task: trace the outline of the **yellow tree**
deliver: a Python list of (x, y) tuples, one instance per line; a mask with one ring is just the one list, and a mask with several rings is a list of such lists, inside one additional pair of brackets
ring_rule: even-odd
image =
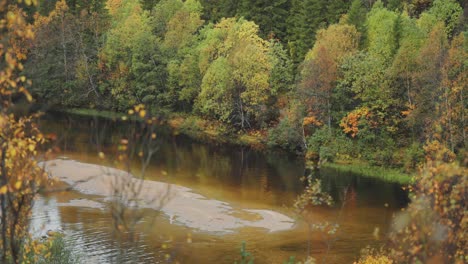
[(207, 28), (205, 32), (206, 35), (200, 46), (200, 55), (199, 66), (202, 77), (201, 91), (197, 99), (196, 108), (204, 114), (210, 115), (223, 121), (231, 122), (243, 129), (251, 126), (251, 121), (258, 121), (259, 117), (265, 112), (265, 106), (271, 92), (269, 80), (272, 67), (268, 52), (269, 44), (258, 36), (258, 26), (251, 22), (241, 19), (230, 18), (222, 20), (212, 28)]
[[(32, 204), (32, 200), (46, 178), (42, 170), (38, 167), (36, 159), (38, 145), (44, 142), (44, 138), (33, 121), (33, 117), (18, 117), (11, 113), (12, 98), (22, 93), (29, 101), (33, 100), (24, 86), (29, 83), (21, 73), (23, 66), (22, 61), (26, 60), (26, 43), (34, 38), (31, 25), (26, 22), (25, 14), (15, 1), (8, 1), (2, 0), (0, 4), (0, 101), (1, 106), (0, 115), (0, 263), (18, 263), (22, 262), (23, 249), (22, 244), (28, 232), (28, 218)], [(34, 4), (30, 0), (24, 3), (28, 5)]]

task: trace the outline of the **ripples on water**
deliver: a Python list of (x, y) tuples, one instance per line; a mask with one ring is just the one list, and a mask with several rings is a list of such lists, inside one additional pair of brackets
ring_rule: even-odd
[[(184, 263), (232, 263), (239, 259), (239, 248), (242, 241), (247, 241), (247, 250), (255, 256), (255, 263), (282, 263), (294, 255), (298, 261), (306, 257), (308, 236), (306, 225), (299, 223), (292, 231), (273, 233), (268, 233), (263, 230), (250, 228), (237, 230), (234, 234), (222, 235), (205, 233), (171, 224), (166, 216), (154, 217), (154, 212), (148, 211), (145, 218), (137, 225), (133, 241), (125, 240), (118, 244), (113, 232), (113, 226), (107, 204), (102, 198), (86, 196), (75, 192), (67, 193), (56, 193), (38, 198), (33, 209), (31, 230), (34, 235), (41, 236), (49, 230), (62, 230), (74, 252), (78, 252), (84, 263), (167, 263), (166, 257)], [(287, 207), (291, 207), (296, 196), (300, 193), (304, 186), (298, 178), (306, 173), (303, 162), (287, 155), (274, 153), (268, 154), (238, 148), (213, 146), (200, 144), (183, 137), (175, 137), (163, 132), (159, 134), (160, 146), (147, 171), (147, 179), (170, 182), (191, 188), (209, 198), (228, 202), (240, 208), (269, 209), (288, 213)], [(407, 204), (407, 196), (398, 185), (331, 170), (323, 170), (314, 176), (322, 179), (324, 189), (332, 195), (338, 203), (335, 208), (315, 211), (316, 219), (334, 221), (340, 209), (340, 201), (344, 199), (342, 192), (344, 188), (349, 188), (347, 202), (341, 213), (338, 238), (329, 255), (334, 258), (327, 263), (351, 263), (359, 254), (360, 249), (369, 244), (378, 245), (383, 242), (372, 235), (377, 226), (383, 235), (388, 230), (392, 214)], [(84, 162), (99, 163), (96, 144), (100, 143), (105, 148), (115, 143), (126, 131), (125, 125), (99, 119), (57, 115), (45, 117), (42, 123), (43, 131), (56, 133), (59, 138), (59, 145), (64, 155)], [(66, 205), (71, 199), (88, 199), (105, 204), (103, 209), (72, 206)], [(315, 234), (312, 239), (312, 255), (320, 260), (325, 250), (320, 234)], [(187, 242), (187, 234), (191, 234), (192, 243)], [(98, 142), (100, 137), (105, 142)]]
[(65, 241), (70, 249), (78, 256), (82, 263), (135, 263), (136, 259), (140, 263), (158, 263), (156, 254), (145, 241), (144, 234), (139, 233), (138, 242), (123, 241), (119, 244), (114, 236), (112, 225), (109, 212), (105, 210), (72, 207), (68, 208), (65, 204), (60, 207), (56, 197), (47, 197), (41, 196), (36, 199), (32, 212), (31, 227), (31, 232), (35, 237), (40, 238), (47, 235), (48, 231), (57, 231), (64, 234)]

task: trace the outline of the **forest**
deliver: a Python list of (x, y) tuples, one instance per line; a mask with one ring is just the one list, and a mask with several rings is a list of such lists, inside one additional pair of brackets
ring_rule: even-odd
[(240, 134), (255, 135), (267, 145), (307, 155), (310, 159), (324, 161), (361, 159), (377, 166), (398, 167), (411, 172), (423, 159), (422, 145), (438, 139), (454, 154), (462, 158), (467, 143), (466, 122), (467, 48), (466, 21), (461, 0), (409, 1), (402, 0), (378, 1), (311, 0), (305, 1), (229, 1), (164, 0), (158, 1), (102, 0), (70, 1), (39, 1), (38, 6), (27, 12), (35, 12), (33, 27), (36, 37), (30, 44), (31, 52), (25, 65), (26, 73), (32, 80), (30, 91), (38, 103), (61, 109), (81, 108), (125, 112), (133, 105), (144, 104), (151, 113), (167, 118), (181, 116), (193, 122), (184, 122), (188, 129), (206, 130), (213, 122), (220, 137)]
[[(67, 113), (113, 113), (138, 119), (143, 129), (120, 141), (116, 157), (123, 163), (133, 139), (151, 142), (157, 138), (152, 126), (156, 120), (197, 139), (208, 138), (220, 144), (228, 143), (295, 154), (317, 167), (327, 164), (370, 165), (374, 174), (382, 167), (405, 175), (404, 183), (411, 182), (410, 195), (406, 218), (399, 218), (400, 228), (388, 234), (387, 249), (365, 251), (358, 263), (464, 263), (468, 260), (466, 231), (468, 227), (466, 205), (468, 128), (466, 122), (468, 109), (468, 1), (461, 0), (119, 0), (0, 0), (0, 256), (0, 263), (49, 263), (56, 247), (55, 242), (39, 243), (28, 236), (28, 221), (36, 196), (50, 188), (50, 177), (40, 168), (39, 155), (46, 152), (42, 146), (57, 136), (43, 133), (39, 127), (40, 111), (55, 111)], [(295, 205), (301, 213), (309, 206), (332, 206), (331, 198), (322, 192), (320, 182), (314, 184), (310, 178), (305, 193), (313, 197), (300, 195)], [(146, 150), (132, 150), (141, 158), (151, 159)], [(17, 114), (26, 103), (33, 115)], [(248, 256), (242, 244), (242, 261)], [(100, 149), (99, 158), (108, 158)]]

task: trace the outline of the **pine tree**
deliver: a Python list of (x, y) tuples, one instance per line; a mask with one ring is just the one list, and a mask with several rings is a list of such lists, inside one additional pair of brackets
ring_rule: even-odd
[(267, 38), (272, 35), (280, 40), (285, 41), (286, 33), (286, 22), (288, 15), (288, 11), (290, 7), (290, 0), (278, 0), (274, 1), (262, 0), (244, 0), (240, 2), (238, 15), (255, 22), (260, 28), (261, 37)]

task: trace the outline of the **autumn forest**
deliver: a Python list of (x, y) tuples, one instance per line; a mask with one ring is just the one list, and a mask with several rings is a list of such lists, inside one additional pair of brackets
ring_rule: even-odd
[[(244, 162), (244, 148), (280, 156), (292, 155), (310, 170), (345, 170), (401, 185), (411, 202), (395, 209), (409, 212), (375, 245), (386, 247), (356, 253), (355, 263), (464, 263), (468, 260), (466, 195), (468, 188), (466, 176), (468, 135), (468, 1), (459, 0), (106, 0), (0, 0), (0, 129), (0, 228), (0, 263), (7, 263), (69, 263), (78, 262), (62, 243), (61, 237), (50, 236), (46, 242), (35, 240), (28, 228), (34, 200), (53, 190), (47, 160), (51, 153), (60, 148), (52, 144), (61, 134), (55, 131), (43, 132), (42, 112), (87, 117), (96, 115), (117, 117), (134, 125), (110, 155), (102, 148), (93, 149), (97, 158), (104, 160), (111, 157), (119, 162), (118, 169), (130, 171), (130, 161), (136, 157), (144, 161), (143, 176), (154, 152), (143, 147), (152, 147), (160, 137), (154, 126), (164, 126), (197, 142), (241, 149)], [(322, 183), (309, 177), (304, 183), (305, 191), (292, 203), (295, 214), (306, 222), (311, 216), (304, 212), (314, 207), (333, 207), (333, 197), (324, 192)], [(309, 234), (307, 256), (298, 262), (291, 258), (288, 263), (335, 263), (311, 256), (311, 239)], [(307, 224), (308, 230), (326, 230), (327, 236), (333, 236), (340, 227), (328, 225)], [(239, 263), (254, 263), (243, 243)], [(124, 221), (126, 213), (120, 210), (122, 216), (115, 228), (135, 231)], [(341, 203), (340, 214), (344, 210), (348, 193), (347, 188)], [(150, 184), (142, 177), (137, 193)], [(195, 160), (208, 153), (218, 150), (191, 154)], [(165, 257), (168, 263), (176, 263), (177, 258)], [(223, 153), (223, 161), (236, 158)], [(134, 200), (126, 197), (124, 204)], [(288, 259), (275, 259), (282, 263)]]

